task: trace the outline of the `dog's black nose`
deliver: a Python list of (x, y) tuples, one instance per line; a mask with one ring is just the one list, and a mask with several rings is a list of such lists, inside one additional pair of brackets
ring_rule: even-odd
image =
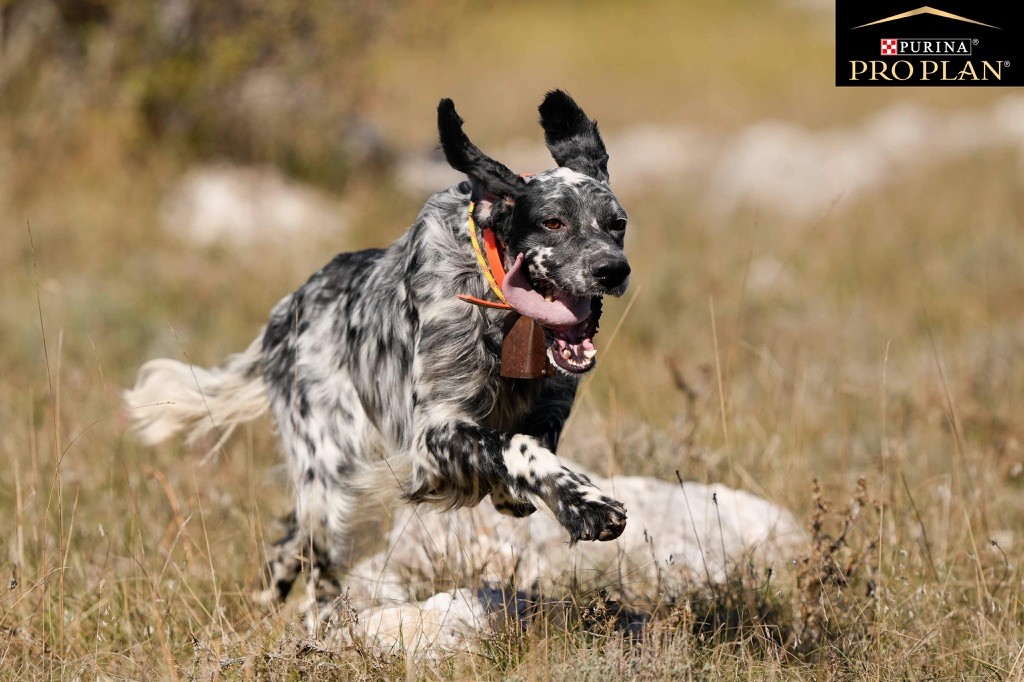
[(625, 258), (620, 258), (612, 257), (600, 261), (596, 263), (593, 270), (593, 274), (596, 280), (604, 287), (608, 289), (614, 289), (622, 284), (630, 274), (631, 269)]

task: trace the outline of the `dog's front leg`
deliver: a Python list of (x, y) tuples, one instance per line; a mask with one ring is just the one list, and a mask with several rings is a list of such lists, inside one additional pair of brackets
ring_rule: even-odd
[(496, 359), (479, 339), (483, 334), (477, 312), (457, 301), (436, 303), (423, 311), (414, 364), (412, 447), (414, 467), (408, 499), (414, 502), (432, 501), (452, 507), (476, 505), (495, 488), (521, 503), (524, 513), (530, 504), (547, 506), (569, 532), (571, 540), (611, 540), (622, 534), (627, 516), (622, 504), (603, 494), (587, 477), (564, 467), (540, 438), (522, 433), (507, 433), (481, 425), (493, 407), (493, 377), (497, 374)]
[(584, 475), (564, 467), (552, 452), (533, 436), (503, 433), (465, 421), (455, 419), (443, 424), (432, 424), (424, 428), (417, 440), (418, 452), (409, 499), (414, 502), (433, 501), (457, 506), (475, 505), (499, 483), (514, 498), (520, 501), (548, 506), (569, 533), (571, 542), (582, 540), (611, 540), (619, 536), (625, 528), (626, 512), (622, 504), (604, 494)]
[[(578, 385), (578, 381), (574, 377), (556, 376), (545, 381), (541, 392), (535, 401), (533, 409), (521, 421), (516, 428), (517, 433), (535, 437), (544, 448), (556, 453), (560, 437), (571, 410)], [(493, 505), (499, 513), (515, 517), (525, 517), (536, 511), (536, 507), (530, 502), (517, 499), (508, 491), (503, 483), (498, 483), (492, 488), (490, 497)]]
[(521, 499), (539, 499), (554, 512), (562, 526), (569, 532), (571, 541), (588, 540), (612, 540), (622, 534), (626, 523), (626, 509), (621, 503), (607, 496), (591, 482), (587, 476), (564, 467), (552, 451), (543, 446), (535, 437), (520, 434), (510, 437), (508, 446), (502, 451), (502, 462), (507, 473), (506, 485), (510, 493)]

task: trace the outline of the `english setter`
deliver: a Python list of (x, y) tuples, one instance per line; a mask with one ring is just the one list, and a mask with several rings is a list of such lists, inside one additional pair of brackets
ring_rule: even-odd
[[(285, 534), (269, 551), (264, 598), (284, 601), (304, 563), (313, 619), (329, 617), (345, 572), (353, 560), (353, 530), (362, 517), (387, 513), (369, 501), (385, 490), (411, 503), (434, 502), (450, 508), (477, 505), (487, 494), (499, 512), (522, 517), (545, 504), (568, 532), (570, 541), (615, 539), (625, 530), (626, 509), (580, 474), (561, 465), (554, 453), (581, 377), (596, 365), (594, 344), (604, 295), (622, 296), (631, 273), (623, 248), (627, 215), (609, 187), (606, 150), (597, 126), (565, 92), (549, 92), (538, 109), (546, 143), (558, 168), (523, 177), (486, 155), (467, 138), (451, 99), (441, 100), (437, 110), (440, 144), (449, 163), (469, 179), (429, 198), (412, 227), (388, 248), (340, 254), (274, 307), (268, 323), (245, 352), (229, 357), (220, 368), (204, 369), (164, 358), (143, 364), (134, 388), (124, 393), (141, 440), (152, 445), (186, 429), (191, 442), (217, 432), (222, 444), (235, 426), (271, 410), (283, 444), (296, 504), (284, 520)], [(540, 379), (505, 378), (499, 370), (502, 344), (510, 319), (524, 314), (542, 324), (547, 368)], [(471, 305), (457, 296), (493, 297), (474, 233), (478, 229), (496, 236), (506, 274), (501, 288), (512, 310)]]

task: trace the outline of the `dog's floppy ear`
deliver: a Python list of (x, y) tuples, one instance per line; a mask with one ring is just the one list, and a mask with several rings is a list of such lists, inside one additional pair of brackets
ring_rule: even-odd
[(609, 158), (595, 121), (591, 120), (568, 94), (559, 89), (548, 92), (539, 108), (541, 125), (544, 129), (546, 145), (558, 165), (580, 172), (602, 182), (608, 182), (609, 178), (607, 164)]
[(455, 169), (469, 176), (474, 182), (479, 183), (487, 193), (502, 198), (513, 198), (520, 194), (525, 187), (525, 181), (507, 167), (484, 154), (477, 146), (472, 143), (462, 129), (463, 120), (456, 111), (452, 100), (446, 98), (441, 100), (438, 106), (438, 127), (441, 147), (449, 164)]

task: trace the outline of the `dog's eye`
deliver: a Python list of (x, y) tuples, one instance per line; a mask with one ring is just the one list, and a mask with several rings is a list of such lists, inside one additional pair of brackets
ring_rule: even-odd
[(560, 219), (550, 219), (544, 220), (542, 224), (549, 230), (559, 230), (564, 228), (565, 224)]
[(621, 218), (613, 221), (612, 222), (609, 229), (614, 232), (624, 232), (626, 228), (626, 220)]

